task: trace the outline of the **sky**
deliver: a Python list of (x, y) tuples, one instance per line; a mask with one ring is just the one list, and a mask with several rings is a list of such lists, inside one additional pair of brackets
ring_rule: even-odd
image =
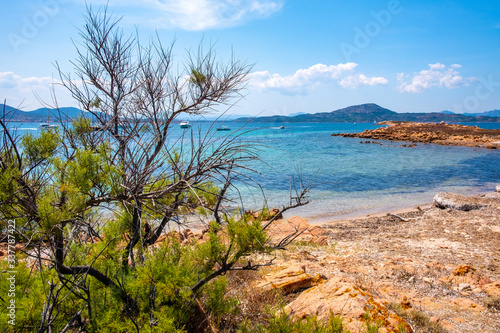
[(448, 110), (458, 113), (477, 113), (500, 108), (500, 4), (499, 0), (471, 1), (414, 0), (333, 0), (325, 1), (279, 0), (29, 0), (2, 1), (0, 5), (3, 15), (0, 27), (1, 48), (0, 57), (0, 98), (10, 105), (29, 111), (52, 103), (54, 94), (60, 106), (78, 106), (60, 85), (56, 62), (66, 74), (75, 71), (71, 63), (76, 57), (76, 47), (81, 40), (78, 30), (83, 27), (87, 3), (97, 8), (108, 3), (109, 11), (122, 18), (120, 25), (126, 33), (137, 34), (142, 42), (157, 34), (163, 43), (169, 45), (175, 39), (174, 54), (180, 60), (185, 59), (188, 50), (196, 50), (200, 43), (213, 45), (218, 57), (225, 62), (233, 55), (253, 65), (244, 96), (228, 113), (246, 115), (286, 115), (302, 112), (328, 112), (351, 105), (374, 103), (397, 112), (436, 112)]

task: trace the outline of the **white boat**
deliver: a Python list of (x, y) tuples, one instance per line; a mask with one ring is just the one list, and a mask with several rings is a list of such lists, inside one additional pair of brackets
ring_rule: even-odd
[(181, 127), (179, 128), (190, 128), (191, 125), (190, 125), (189, 121), (182, 121), (179, 126)]
[(48, 110), (47, 118), (47, 122), (45, 123), (40, 123), (39, 126), (40, 129), (56, 128), (59, 126), (56, 124), (50, 123), (50, 114)]
[(285, 129), (285, 127), (286, 126), (282, 125), (278, 128), (281, 129)]
[(39, 128), (56, 128), (59, 126), (56, 124), (44, 123), (40, 123)]

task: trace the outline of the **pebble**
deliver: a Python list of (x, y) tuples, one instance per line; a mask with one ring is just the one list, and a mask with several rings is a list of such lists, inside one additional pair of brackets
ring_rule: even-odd
[(460, 283), (458, 289), (458, 290), (462, 292), (465, 291), (472, 290), (471, 285), (466, 283)]
[(423, 277), (422, 280), (424, 282), (431, 284), (433, 283), (433, 279), (427, 277)]

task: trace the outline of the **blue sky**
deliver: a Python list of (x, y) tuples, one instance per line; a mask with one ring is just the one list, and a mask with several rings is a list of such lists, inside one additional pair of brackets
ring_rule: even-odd
[[(108, 3), (112, 12), (123, 17), (121, 24), (125, 31), (132, 33), (137, 29), (142, 41), (157, 32), (163, 42), (168, 45), (175, 37), (175, 53), (181, 60), (189, 49), (195, 50), (202, 39), (206, 44), (214, 43), (219, 58), (227, 61), (232, 51), (238, 57), (254, 65), (244, 99), (228, 112), (235, 114), (285, 115), (298, 112), (326, 112), (351, 105), (373, 102), (397, 112), (428, 112), (450, 110), (458, 113), (487, 111), (500, 108), (500, 5), (499, 1), (450, 1), (406, 0), (374, 1), (224, 0), (86, 0), (95, 7)], [(1, 2), (3, 16), (0, 31), (2, 50), (0, 54), (0, 99), (7, 99), (7, 104), (29, 110), (41, 107), (40, 99), (50, 102), (52, 86), (61, 106), (76, 106), (66, 92), (56, 85), (58, 77), (53, 64), (57, 61), (66, 72), (74, 70), (69, 61), (75, 58), (74, 42), (79, 42), (78, 29), (84, 25), (85, 0), (18, 0)]]

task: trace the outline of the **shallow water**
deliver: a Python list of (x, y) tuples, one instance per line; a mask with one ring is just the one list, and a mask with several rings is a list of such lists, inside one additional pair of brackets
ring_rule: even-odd
[[(262, 163), (253, 162), (251, 166), (259, 170), (262, 175), (252, 175), (265, 191), (269, 207), (277, 207), (288, 202), (291, 176), (299, 172), (305, 182), (312, 181), (316, 186), (309, 194), (310, 205), (289, 211), (286, 215), (300, 215), (315, 223), (412, 206), (431, 202), (436, 192), (449, 191), (460, 193), (474, 193), (491, 190), (500, 182), (500, 151), (477, 148), (418, 144), (415, 148), (401, 147), (403, 142), (380, 141), (383, 145), (359, 143), (363, 139), (332, 137), (331, 133), (348, 132), (358, 132), (379, 127), (373, 124), (331, 123), (243, 124), (230, 122), (225, 124), (234, 130), (243, 126), (247, 129), (254, 129), (242, 137), (259, 145)], [(259, 189), (239, 186), (245, 209), (259, 209), (264, 203)], [(19, 133), (36, 133), (38, 123), (10, 123), (10, 127), (19, 127)], [(210, 123), (194, 123), (192, 129), (208, 130)], [(477, 124), (471, 124), (486, 128), (500, 128), (500, 123)], [(226, 132), (216, 132), (216, 137), (231, 134)], [(283, 124), (286, 129), (278, 129)], [(176, 129), (178, 135), (183, 131)]]
[[(402, 147), (403, 142), (380, 141), (382, 145), (360, 143), (361, 139), (330, 136), (335, 132), (357, 132), (378, 127), (372, 124), (304, 124), (285, 124), (286, 130), (278, 130), (276, 125), (260, 129), (250, 134), (256, 139), (273, 148), (265, 149), (261, 155), (262, 160), (269, 164), (260, 168), (263, 176), (258, 180), (268, 195), (269, 205), (274, 207), (287, 200), (290, 183), (290, 175), (299, 170), (306, 181), (312, 179), (316, 185), (310, 196), (311, 204), (294, 210), (287, 215), (300, 215), (307, 218), (314, 223), (412, 206), (431, 202), (436, 192), (447, 191), (466, 193), (493, 190), (500, 179), (500, 151), (476, 148), (418, 144), (415, 148)], [(490, 128), (500, 128), (500, 124), (483, 124)], [(264, 124), (251, 124), (251, 126), (261, 126)]]

